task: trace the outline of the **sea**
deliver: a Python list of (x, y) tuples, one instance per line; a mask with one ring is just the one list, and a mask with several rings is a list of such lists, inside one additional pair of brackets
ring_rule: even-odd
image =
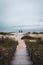
[(22, 31), (23, 33), (26, 32), (43, 32), (43, 26), (37, 25), (23, 25), (25, 26), (17, 25), (19, 26), (16, 25), (14, 26), (0, 26), (0, 32), (16, 32), (17, 33)]

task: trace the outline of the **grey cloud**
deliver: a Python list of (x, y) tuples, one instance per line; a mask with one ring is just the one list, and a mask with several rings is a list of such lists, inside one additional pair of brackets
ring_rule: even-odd
[[(10, 25), (15, 25), (20, 23), (23, 24), (25, 23), (25, 24), (28, 23), (28, 25), (30, 20), (36, 22), (34, 21), (42, 22), (40, 21), (39, 20), (43, 19), (43, 0), (0, 0), (0, 25), (2, 21), (3, 24), (4, 22), (3, 26), (5, 23), (5, 25), (9, 24)], [(26, 17), (26, 21), (25, 19)], [(18, 20), (18, 18), (19, 18), (19, 19)], [(24, 18), (24, 19), (23, 20), (23, 18)], [(24, 23), (23, 22), (24, 20)], [(43, 21), (43, 20), (42, 20), (42, 21)]]

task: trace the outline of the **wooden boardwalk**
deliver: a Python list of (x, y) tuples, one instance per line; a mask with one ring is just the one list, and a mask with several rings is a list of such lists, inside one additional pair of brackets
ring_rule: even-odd
[(17, 41), (18, 39), (18, 43), (19, 43), (17, 47), (16, 52), (15, 51), (14, 56), (11, 62), (11, 65), (32, 65), (33, 64), (31, 60), (30, 61), (30, 56), (29, 56), (27, 51), (26, 48), (25, 44), (23, 40), (21, 40), (22, 34), (16, 34), (15, 37)]

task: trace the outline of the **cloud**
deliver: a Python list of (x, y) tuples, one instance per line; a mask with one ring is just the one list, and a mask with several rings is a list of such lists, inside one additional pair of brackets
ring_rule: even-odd
[(43, 22), (40, 21), (42, 21), (43, 21), (43, 4), (43, 0), (0, 0), (0, 23), (2, 26), (1, 21), (3, 23), (3, 27), (5, 25), (10, 25), (10, 26), (14, 25), (18, 25), (21, 24), (19, 25), (30, 24), (28, 25), (32, 24), (34, 25), (35, 24), (39, 24), (39, 21), (42, 26), (42, 24)]

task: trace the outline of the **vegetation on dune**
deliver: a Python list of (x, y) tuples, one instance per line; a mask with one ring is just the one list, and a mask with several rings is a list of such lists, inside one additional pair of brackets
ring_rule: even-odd
[[(43, 42), (42, 38), (38, 37), (39, 38), (28, 36), (22, 36), (24, 37), (20, 38), (24, 40), (27, 47), (27, 49), (32, 60), (33, 60), (34, 64), (35, 65), (41, 65), (39, 64), (43, 65)], [(35, 39), (37, 41), (34, 42)], [(31, 41), (30, 42), (30, 40), (31, 40)], [(32, 41), (32, 40), (33, 40), (34, 41)]]
[(24, 36), (20, 39), (24, 39), (33, 40), (41, 40), (41, 38), (38, 38), (30, 36)]
[(0, 32), (0, 35), (14, 35), (10, 32)]
[(40, 34), (37, 32), (33, 32), (33, 34)]
[(43, 34), (43, 32), (34, 32), (31, 34)]
[(2, 37), (1, 39), (0, 37), (0, 64), (3, 65), (9, 65), (9, 61), (10, 61), (13, 55), (13, 54), (15, 51), (18, 44), (17, 40), (16, 42), (15, 39), (7, 37), (6, 38)]
[(20, 39), (32, 39), (34, 37), (29, 36), (25, 36)]

